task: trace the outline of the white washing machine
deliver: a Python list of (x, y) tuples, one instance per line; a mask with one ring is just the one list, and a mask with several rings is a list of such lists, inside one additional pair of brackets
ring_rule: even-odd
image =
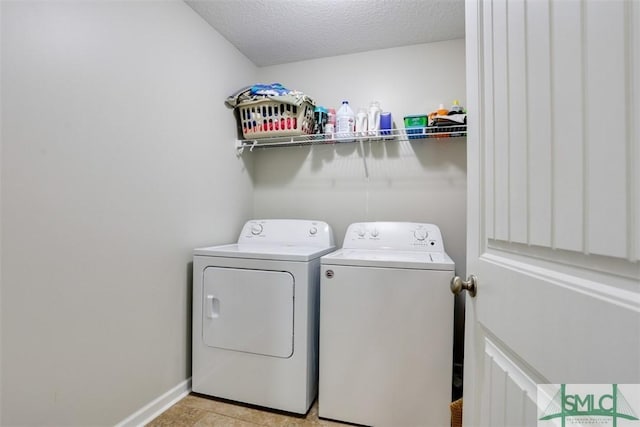
[(195, 249), (193, 285), (192, 391), (203, 394), (301, 414), (306, 413), (317, 394), (319, 284), (320, 257), (334, 249), (333, 231), (325, 222), (301, 220), (252, 220), (245, 224), (236, 244)]
[(454, 263), (446, 253), (439, 228), (431, 224), (392, 222), (354, 223), (348, 227), (342, 249), (321, 257), (320, 351), (319, 412), (320, 417), (360, 424), (380, 426), (450, 426), (450, 408), (452, 384), (454, 297), (450, 290), (449, 283), (454, 274)]

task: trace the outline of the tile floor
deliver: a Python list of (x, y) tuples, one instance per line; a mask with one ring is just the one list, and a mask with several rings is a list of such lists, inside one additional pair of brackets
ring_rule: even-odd
[(337, 427), (350, 425), (318, 418), (317, 400), (306, 416), (297, 416), (230, 402), (192, 393), (171, 407), (147, 425), (149, 427), (162, 427), (167, 426), (180, 427), (184, 426), (205, 427), (254, 427), (258, 426), (281, 427)]

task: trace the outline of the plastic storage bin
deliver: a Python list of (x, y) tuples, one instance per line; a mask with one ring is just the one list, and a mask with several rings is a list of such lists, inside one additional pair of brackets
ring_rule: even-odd
[(271, 99), (266, 99), (242, 103), (237, 106), (237, 117), (244, 139), (256, 139), (272, 137), (285, 137), (296, 136), (313, 133), (314, 121), (314, 105), (305, 100), (300, 106)]
[(413, 115), (409, 116), (404, 116), (404, 125), (409, 139), (427, 138), (425, 129), (428, 123), (428, 119), (426, 115)]

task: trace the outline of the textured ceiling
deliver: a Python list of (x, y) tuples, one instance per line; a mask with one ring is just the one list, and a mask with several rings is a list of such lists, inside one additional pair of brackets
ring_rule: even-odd
[(258, 66), (273, 65), (309, 59), (401, 46), (460, 38), (464, 37), (464, 0), (184, 0), (205, 20)]

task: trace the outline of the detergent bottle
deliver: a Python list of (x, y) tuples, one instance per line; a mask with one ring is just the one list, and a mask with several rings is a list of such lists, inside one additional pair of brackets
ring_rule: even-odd
[(354, 141), (355, 121), (355, 113), (351, 108), (348, 101), (344, 100), (336, 115), (336, 140), (343, 142), (350, 142)]
[(379, 135), (380, 127), (380, 115), (382, 111), (378, 102), (374, 101), (369, 106), (367, 121), (368, 133), (372, 140), (380, 139)]

